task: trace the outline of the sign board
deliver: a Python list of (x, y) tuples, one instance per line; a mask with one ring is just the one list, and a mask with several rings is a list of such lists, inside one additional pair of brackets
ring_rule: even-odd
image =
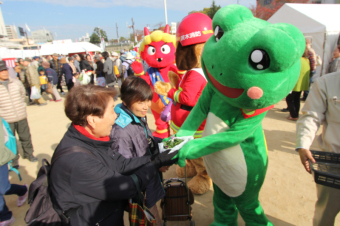
[(171, 32), (172, 34), (176, 34), (177, 30), (177, 23), (175, 22), (171, 22)]
[(21, 36), (25, 36), (25, 33), (22, 27), (18, 27), (19, 31)]

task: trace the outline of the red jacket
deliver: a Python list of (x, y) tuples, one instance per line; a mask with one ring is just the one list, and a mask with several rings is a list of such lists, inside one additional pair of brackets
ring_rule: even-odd
[[(168, 97), (172, 99), (175, 103), (171, 109), (171, 121), (170, 125), (173, 130), (177, 132), (184, 122), (188, 115), (189, 115), (190, 111), (182, 109), (181, 106), (185, 105), (188, 107), (194, 107), (198, 100), (207, 82), (202, 69), (200, 68), (195, 68), (186, 72), (177, 86), (178, 89), (171, 89), (168, 93)], [(201, 137), (206, 121), (206, 119), (200, 126), (195, 135), (195, 137)]]

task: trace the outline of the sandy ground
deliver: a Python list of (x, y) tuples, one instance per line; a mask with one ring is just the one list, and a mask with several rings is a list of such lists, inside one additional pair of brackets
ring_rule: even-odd
[[(306, 173), (300, 162), (298, 154), (294, 151), (295, 137), (295, 122), (286, 120), (287, 114), (279, 111), (286, 106), (285, 102), (281, 101), (271, 110), (267, 114), (263, 122), (263, 127), (267, 139), (269, 160), (269, 165), (266, 178), (260, 194), (260, 200), (265, 212), (270, 220), (276, 225), (286, 226), (295, 225), (301, 226), (308, 225), (312, 225), (312, 221), (316, 196), (315, 184), (311, 175)], [(18, 177), (12, 172), (10, 172), (10, 179), (11, 183), (28, 184), (34, 180), (41, 165), (41, 160), (45, 158), (50, 161), (53, 152), (69, 126), (70, 122), (65, 116), (62, 102), (57, 103), (48, 101), (48, 106), (31, 106), (27, 107), (28, 119), (31, 131), (34, 149), (34, 154), (38, 157), (39, 162), (33, 163), (19, 158), (20, 172), (24, 181), (19, 182)], [(212, 187), (206, 194), (199, 196), (195, 196), (195, 202), (193, 206), (193, 219), (198, 226), (206, 226), (213, 221), (213, 205), (212, 201), (213, 193)], [(29, 208), (28, 203), (21, 207), (16, 207), (16, 202), (17, 196), (5, 196), (8, 207), (13, 212), (16, 222), (12, 225), (17, 226), (26, 225), (23, 220), (27, 210)], [(176, 177), (175, 170), (175, 166), (172, 166), (169, 171), (165, 173), (164, 178), (169, 178)], [(151, 129), (155, 129), (154, 121), (150, 111), (147, 118)], [(166, 225), (189, 225), (188, 221), (186, 222), (170, 222)], [(243, 218), (239, 217), (239, 225), (244, 225)], [(314, 142), (313, 149), (318, 150), (317, 142)], [(338, 217), (335, 225), (340, 226), (340, 218)], [(126, 214), (125, 219), (126, 225), (129, 225)]]

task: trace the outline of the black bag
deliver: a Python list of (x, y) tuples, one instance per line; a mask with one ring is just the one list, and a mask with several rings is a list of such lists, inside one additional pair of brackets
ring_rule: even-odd
[(49, 180), (49, 174), (52, 166), (55, 161), (61, 157), (72, 153), (79, 152), (90, 154), (94, 156), (90, 151), (83, 149), (79, 147), (74, 146), (59, 151), (54, 155), (51, 161), (51, 164), (45, 159), (42, 160), (42, 165), (37, 175), (37, 179), (30, 184), (28, 198), (28, 203), (30, 207), (26, 214), (25, 218), (25, 222), (30, 226), (64, 226), (69, 225), (69, 219), (71, 215), (77, 211), (77, 208), (66, 211), (62, 211), (54, 206), (51, 200), (51, 194), (50, 190), (48, 186)]
[(129, 76), (133, 76), (135, 74), (134, 71), (131, 66), (132, 63), (125, 62), (129, 64), (129, 67), (127, 71), (127, 75)]

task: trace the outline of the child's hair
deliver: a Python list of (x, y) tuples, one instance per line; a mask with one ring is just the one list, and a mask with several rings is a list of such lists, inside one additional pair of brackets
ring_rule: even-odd
[(123, 83), (121, 87), (121, 100), (125, 103), (127, 107), (129, 107), (136, 102), (141, 101), (152, 100), (153, 96), (153, 92), (151, 88), (146, 82), (145, 80), (139, 77), (132, 76), (128, 76)]
[(43, 69), (39, 69), (38, 74), (39, 72), (39, 75), (42, 70), (45, 74), (45, 70)]

